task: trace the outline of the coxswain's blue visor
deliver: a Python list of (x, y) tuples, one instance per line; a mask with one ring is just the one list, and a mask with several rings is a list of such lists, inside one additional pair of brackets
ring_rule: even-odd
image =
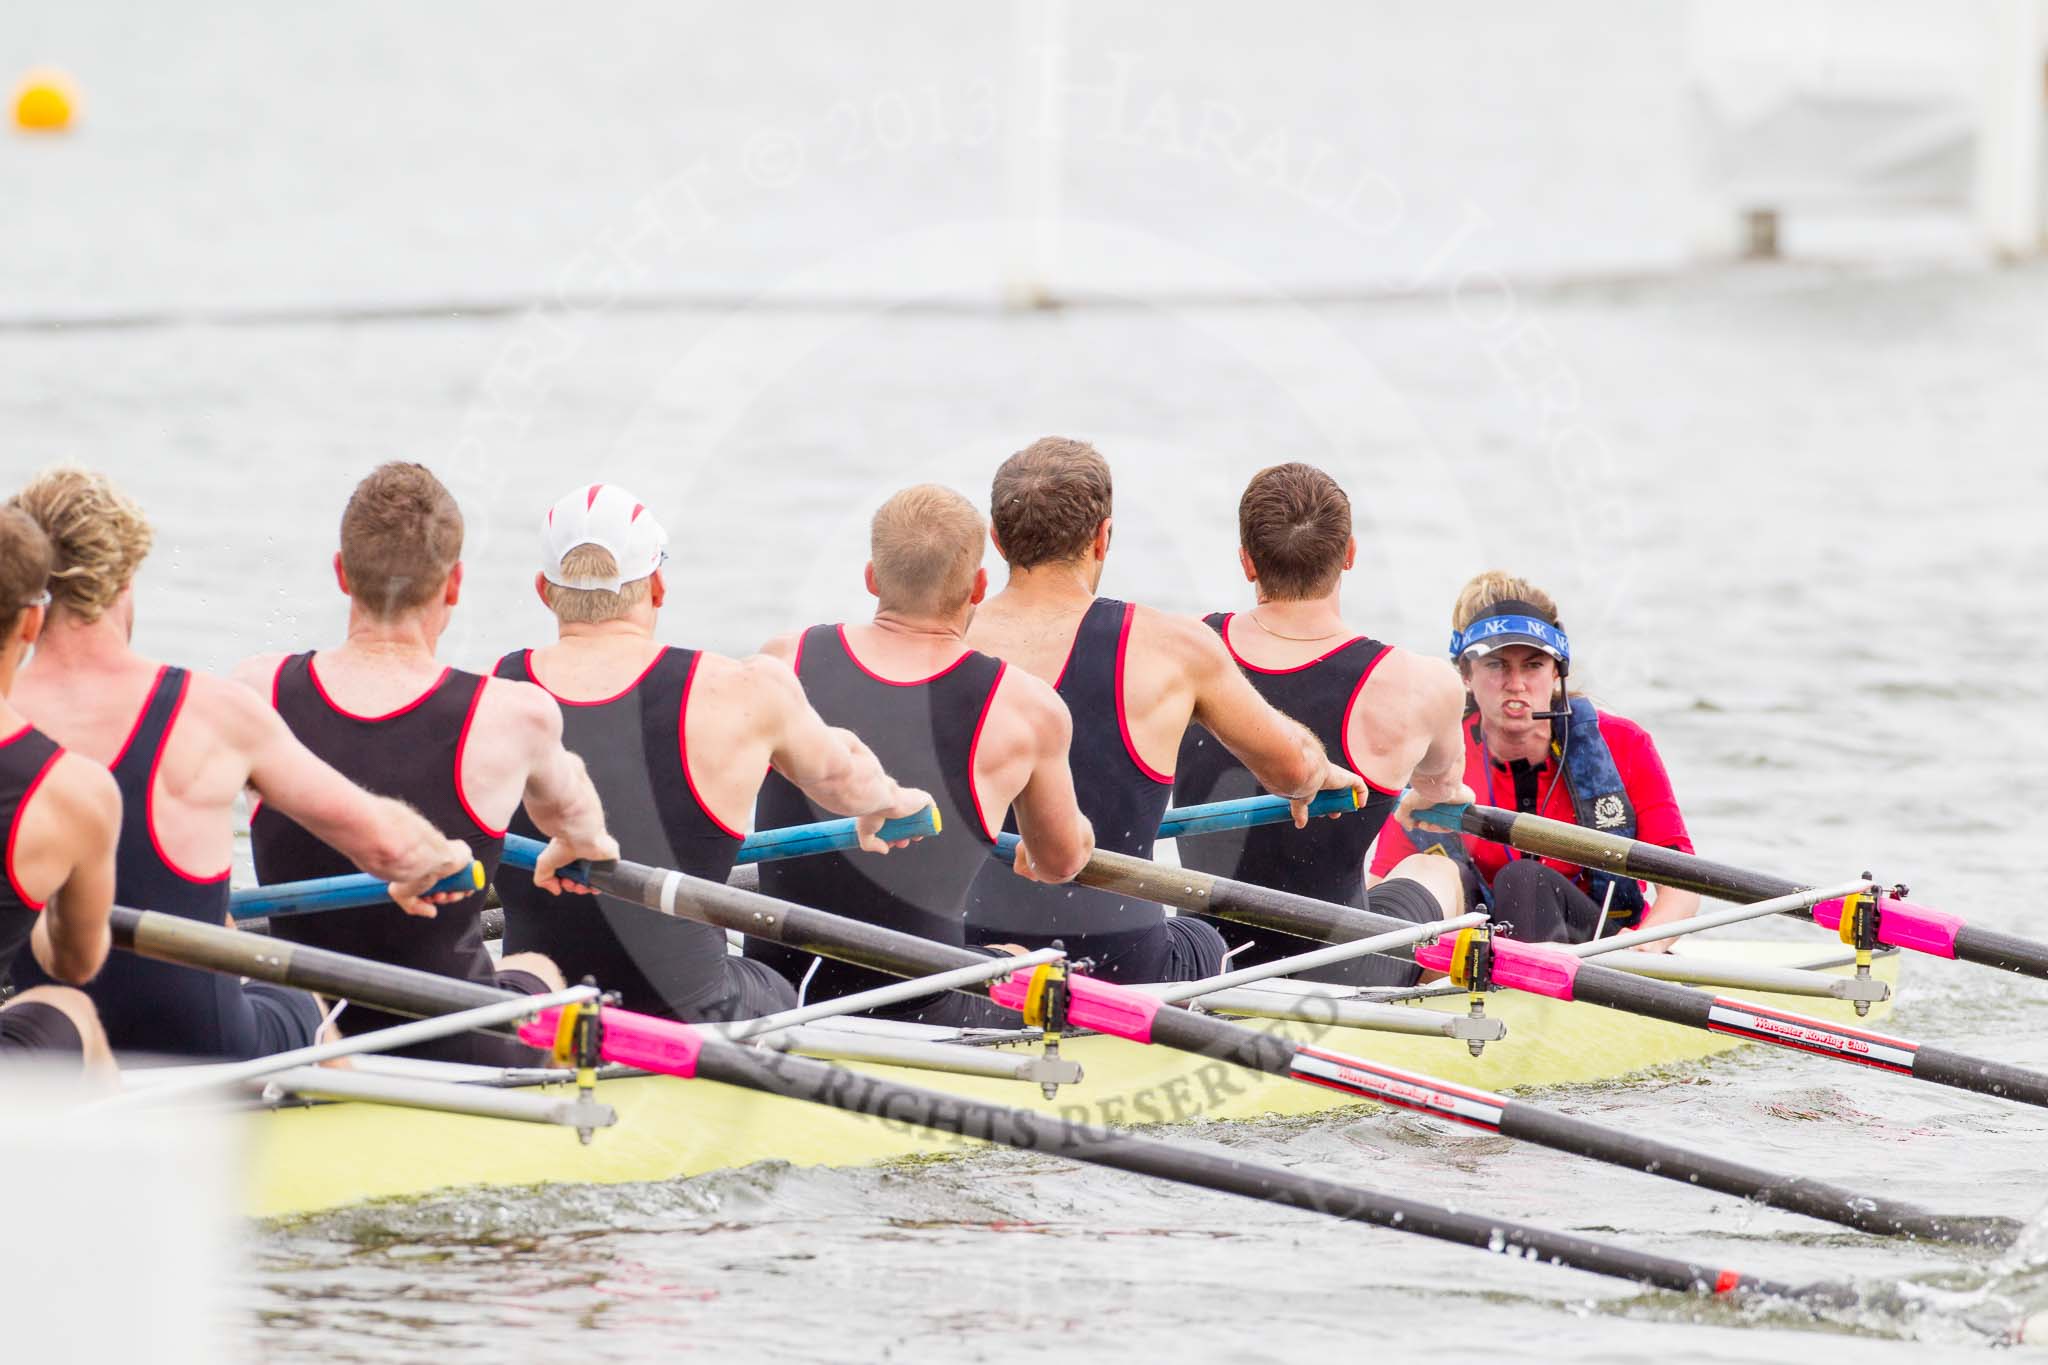
[(1535, 648), (1549, 655), (1561, 664), (1570, 662), (1569, 638), (1559, 628), (1535, 616), (1514, 612), (1480, 618), (1461, 631), (1453, 631), (1449, 647), (1452, 660), (1461, 660), (1468, 656), (1483, 656), (1506, 646), (1521, 645)]

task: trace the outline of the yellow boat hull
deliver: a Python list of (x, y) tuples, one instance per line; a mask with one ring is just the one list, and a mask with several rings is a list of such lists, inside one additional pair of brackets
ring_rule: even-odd
[[(569, 1129), (349, 1101), (261, 1111), (249, 1123), (250, 1213), (263, 1217), (302, 1214), (383, 1198), (414, 1197), (463, 1187), (660, 1181), (775, 1159), (799, 1165), (856, 1165), (956, 1150), (970, 1143), (920, 1129), (712, 1083), (648, 1076), (603, 1080), (597, 1098), (615, 1108), (619, 1120), (585, 1147)], [(1294, 1024), (1256, 1023), (1317, 1046), (1495, 1091), (1589, 1083), (1710, 1057), (1744, 1045), (1739, 1039), (1586, 1006), (1500, 992), (1487, 1000), (1487, 1011), (1507, 1023), (1508, 1035), (1475, 1058), (1456, 1040)], [(1082, 1064), (1086, 1078), (1047, 1101), (1035, 1084), (859, 1066), (894, 1080), (985, 1100), (1117, 1125), (1306, 1115), (1363, 1103), (1332, 1091), (1113, 1037), (1068, 1039), (1062, 1054)], [(1890, 1012), (1885, 1002), (1858, 1021), (1847, 1001), (1726, 992), (1813, 1017), (1868, 1025)], [(1779, 964), (1812, 955), (1813, 945), (1719, 940), (1701, 947), (1717, 959)], [(1463, 996), (1435, 998), (1419, 1008), (1464, 1011)], [(1880, 959), (1876, 973), (1895, 984), (1900, 960)]]

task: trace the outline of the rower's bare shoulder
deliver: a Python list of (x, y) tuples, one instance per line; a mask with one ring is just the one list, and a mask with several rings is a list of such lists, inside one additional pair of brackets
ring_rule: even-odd
[(1138, 604), (1132, 616), (1131, 645), (1133, 652), (1170, 659), (1187, 673), (1198, 675), (1220, 672), (1234, 666), (1220, 636), (1200, 618), (1176, 615)]
[(994, 710), (1050, 744), (1055, 738), (1062, 749), (1071, 734), (1071, 716), (1065, 703), (1052, 685), (1022, 667), (1010, 666), (1005, 668), (999, 682)]
[(238, 662), (229, 674), (230, 679), (252, 690), (266, 699), (271, 697), (276, 677), (283, 664), (291, 656), (281, 650), (251, 656)]
[(707, 653), (699, 657), (699, 681), (720, 689), (740, 691), (749, 697), (769, 699), (780, 705), (796, 705), (804, 700), (803, 689), (788, 659), (765, 651), (739, 660)]
[(1420, 655), (1399, 647), (1389, 647), (1386, 655), (1374, 669), (1367, 685), (1376, 701), (1384, 705), (1406, 706), (1419, 715), (1434, 715), (1448, 707), (1462, 710), (1464, 695), (1464, 684), (1455, 666), (1446, 660)]
[(258, 743), (282, 722), (272, 708), (267, 684), (260, 691), (239, 680), (195, 671), (190, 674), (182, 716), (197, 719), (229, 743), (246, 748)]
[(482, 696), (478, 699), (473, 729), (488, 736), (492, 746), (525, 744), (546, 747), (559, 742), (562, 731), (560, 705), (544, 688), (533, 682), (492, 676), (485, 679)]
[(792, 631), (772, 638), (761, 646), (758, 654), (779, 660), (793, 667), (804, 636), (804, 631)]
[(122, 802), (117, 782), (105, 767), (79, 754), (66, 752), (51, 769), (43, 789), (54, 801), (52, 813), (60, 818), (64, 825), (88, 827), (100, 832), (118, 831), (122, 813)]

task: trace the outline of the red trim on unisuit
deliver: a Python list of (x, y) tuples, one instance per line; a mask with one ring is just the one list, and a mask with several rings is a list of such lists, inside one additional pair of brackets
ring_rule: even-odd
[(458, 801), (468, 818), (490, 838), (503, 838), (507, 827), (494, 828), (478, 816), (468, 800), (462, 781), (463, 759), (474, 718), (491, 679), (481, 678), (473, 695), (459, 735), (454, 758), (454, 786)]
[(342, 707), (331, 697), (320, 680), (315, 665), (315, 658), (309, 655), (307, 659), (307, 673), (322, 701), (334, 712), (346, 718), (365, 723), (378, 723), (398, 718), (422, 705), (446, 683), (453, 671), (451, 667), (444, 667), (441, 673), (427, 689), (411, 701), (391, 711), (373, 716), (359, 714)]
[(110, 771), (118, 768), (126, 756), (141, 728), (169, 666), (165, 664), (159, 666), (145, 695), (143, 703), (125, 739), (108, 765)]
[(644, 668), (622, 689), (607, 697), (594, 700), (572, 700), (555, 692), (539, 679), (532, 662), (532, 649), (525, 650), (524, 664), (529, 680), (546, 692), (560, 705), (576, 707), (602, 706), (620, 700), (638, 687), (665, 656), (670, 647), (665, 646), (660, 648)]
[(846, 637), (846, 627), (841, 624), (835, 627), (841, 647), (854, 667), (871, 679), (886, 686), (899, 687), (912, 687), (926, 685), (946, 676), (966, 662), (976, 652), (965, 648), (956, 659), (937, 672), (920, 679), (900, 681), (883, 677), (869, 669), (854, 653)]
[(1081, 619), (1077, 624), (1074, 635), (1070, 643), (1069, 648), (1061, 667), (1052, 684), (1056, 691), (1062, 686), (1066, 672), (1070, 667), (1077, 648), (1080, 631), (1085, 625), (1087, 615), (1085, 611)]
[[(270, 699), (273, 711), (277, 711), (279, 707), (282, 671), (290, 661), (291, 656), (287, 654), (280, 658), (273, 672), (272, 686), (270, 693)], [(309, 669), (311, 660), (309, 656)]]
[(968, 772), (969, 791), (974, 801), (976, 815), (988, 840), (993, 844), (996, 837), (983, 806), (976, 776), (979, 743), (988, 716), (1007, 669), (1007, 663), (1001, 663), (978, 717), (970, 746)]
[(156, 752), (152, 757), (145, 790), (145, 823), (155, 855), (166, 869), (183, 880), (196, 885), (209, 885), (225, 881), (232, 873), (232, 861), (216, 875), (196, 875), (185, 870), (170, 857), (159, 837), (154, 817), (154, 800), (160, 768), (173, 736), (176, 724), (191, 688), (191, 676), (188, 672), (181, 685), (177, 699), (165, 724)]
[[(1341, 718), (1342, 750), (1349, 770), (1364, 777), (1350, 749), (1350, 722), (1360, 695), (1369, 678), (1391, 651), (1391, 647), (1386, 647), (1379, 652), (1361, 673), (1348, 698)], [(1386, 795), (1399, 796), (1401, 788), (1384, 786), (1368, 778), (1364, 778), (1367, 786), (1374, 791)]]
[[(13, 821), (9, 828), (5, 851), (5, 870), (8, 883), (16, 898), (28, 909), (39, 913), (45, 908), (46, 902), (33, 900), (25, 891), (16, 877), (14, 867), (16, 843), (22, 821), (37, 790), (65, 751), (60, 747), (53, 752), (26, 787), (16, 807)], [(25, 723), (22, 730), (0, 743), (0, 748), (13, 743), (33, 728)]]
[(692, 657), (683, 685), (678, 714), (678, 734), (679, 756), (687, 788), (691, 797), (705, 816), (721, 831), (736, 840), (743, 840), (745, 836), (722, 821), (704, 799), (694, 781), (689, 758), (687, 728), (690, 696), (695, 676), (704, 654), (700, 651)]
[(1162, 774), (1148, 764), (1139, 753), (1129, 727), (1124, 696), (1125, 665), (1129, 639), (1134, 621), (1136, 606), (1126, 603), (1117, 645), (1114, 672), (1114, 703), (1121, 737), (1128, 756), (1141, 773), (1156, 783), (1170, 786), (1174, 780), (1172, 775)]
[(1316, 666), (1366, 637), (1362, 636), (1352, 636), (1323, 654), (1297, 666), (1282, 669), (1266, 668), (1251, 664), (1238, 654), (1229, 638), (1229, 628), (1237, 613), (1229, 613), (1225, 618), (1220, 635), (1233, 659), (1243, 668), (1252, 672), (1273, 675), (1297, 673)]

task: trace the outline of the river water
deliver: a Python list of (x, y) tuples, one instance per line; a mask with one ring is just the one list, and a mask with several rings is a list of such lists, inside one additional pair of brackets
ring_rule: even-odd
[[(0, 178), (26, 190), (0, 220), (0, 393), (7, 481), (57, 459), (105, 467), (147, 504), (160, 538), (140, 585), (140, 645), (202, 667), (332, 638), (343, 616), (326, 564), (345, 492), (375, 460), (413, 457), (444, 473), (469, 517), (467, 592), (447, 654), (472, 668), (546, 633), (530, 590), (537, 514), (565, 488), (600, 478), (638, 490), (672, 532), (670, 639), (738, 652), (795, 626), (859, 613), (864, 518), (886, 490), (929, 478), (978, 494), (1001, 457), (1047, 431), (1096, 440), (1118, 474), (1118, 535), (1104, 590), (1186, 612), (1241, 605), (1232, 506), (1248, 473), (1280, 458), (1320, 462), (1351, 489), (1363, 548), (1345, 598), (1356, 621), (1415, 649), (1438, 649), (1455, 586), (1481, 567), (1514, 567), (1560, 597), (1592, 692), (1655, 732), (1703, 852), (1804, 877), (1875, 873), (1993, 926), (2039, 924), (2019, 802), (2043, 774), (2040, 515), (2048, 500), (2048, 270), (1987, 268), (1951, 254), (1687, 269), (1677, 21), (1618, 3), (1484, 8), (1486, 43), (1414, 6), (1296, 8), (1275, 19), (1214, 5), (1169, 34), (1133, 5), (1077, 20), (1064, 221), (1047, 278), (1083, 305), (1027, 314), (993, 307), (1015, 256), (1005, 174), (1010, 22), (947, 6), (894, 6), (885, 43), (849, 15), (742, 19), (708, 7), (621, 7), (600, 18), (537, 8), (224, 13), (206, 26), (92, 4), (42, 14), (0, 56), (69, 62), (89, 103), (75, 139), (0, 143)], [(1131, 1348), (1193, 1360), (1295, 1360), (1322, 1351), (1483, 1350), (1499, 1358), (1774, 1360), (1839, 1348), (1897, 1361), (1974, 1348), (1973, 1315), (2048, 1298), (2026, 1259), (1894, 1246), (1538, 1151), (1363, 1109), (1312, 1121), (1183, 1130), (1175, 1139), (1797, 1281), (1843, 1276), (1926, 1285), (1922, 1312), (1841, 1323), (1737, 1313), (1399, 1236), (1014, 1154), (888, 1171), (753, 1169), (672, 1185), (465, 1196), (252, 1228), (242, 1300), (252, 1348), (274, 1359), (665, 1358), (686, 1351), (764, 1359), (1002, 1359)], [(2030, 1216), (2043, 1202), (2038, 1116), (1991, 1099), (1757, 1051), (1638, 1080), (1545, 1095), (1559, 1108), (1943, 1208)], [(2020, 1063), (2048, 1066), (2048, 990), (1922, 959), (1909, 965), (1896, 1030)]]

